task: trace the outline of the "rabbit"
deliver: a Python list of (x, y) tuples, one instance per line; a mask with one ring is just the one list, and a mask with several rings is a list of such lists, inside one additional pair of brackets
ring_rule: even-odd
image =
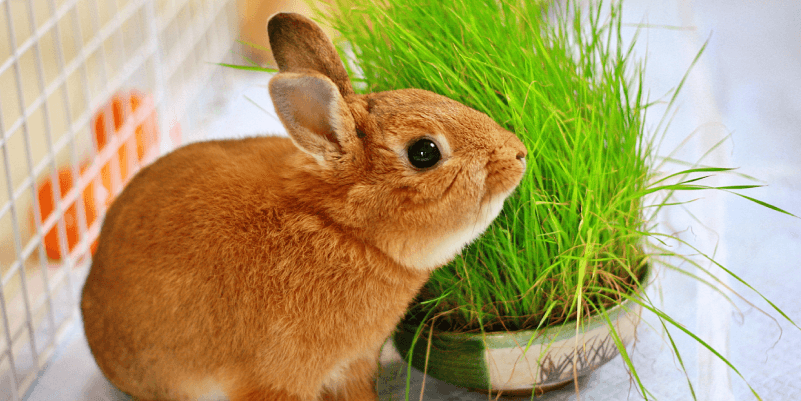
[(299, 14), (279, 13), (271, 17), (266, 30), (280, 71), (269, 80), (269, 93), (289, 137), (259, 137), (191, 143), (162, 157), (137, 173), (109, 208), (100, 231), (98, 246), (82, 292), (81, 309), (86, 339), (99, 368), (112, 384), (139, 400), (376, 400), (374, 377), (381, 347), (433, 270), (446, 264), (487, 228), (524, 175), (527, 150), (521, 141), (486, 115), (448, 98), (416, 88), (357, 95), (333, 44), (313, 21)]

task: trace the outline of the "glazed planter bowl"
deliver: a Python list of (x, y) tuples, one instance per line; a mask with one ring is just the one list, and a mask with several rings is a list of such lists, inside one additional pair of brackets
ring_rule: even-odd
[[(542, 329), (516, 332), (494, 332), (469, 334), (435, 333), (428, 350), (428, 334), (421, 334), (412, 352), (411, 365), (433, 377), (451, 384), (483, 392), (502, 392), (508, 395), (529, 395), (533, 392), (540, 393), (559, 388), (596, 369), (619, 354), (618, 350), (605, 317), (601, 315), (592, 315), (577, 332), (575, 322)], [(634, 339), (642, 307), (633, 301), (626, 301), (606, 311), (622, 343), (627, 345)], [(393, 337), (395, 347), (405, 359), (411, 348), (415, 332), (401, 324)], [(427, 350), (429, 355), (427, 369), (425, 365)]]

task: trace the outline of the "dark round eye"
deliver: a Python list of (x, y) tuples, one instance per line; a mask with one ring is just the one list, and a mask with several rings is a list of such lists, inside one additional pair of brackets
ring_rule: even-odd
[(436, 164), (441, 159), (441, 155), (439, 150), (434, 142), (428, 139), (423, 138), (416, 141), (409, 146), (407, 151), (409, 160), (414, 167), (422, 169), (430, 167)]

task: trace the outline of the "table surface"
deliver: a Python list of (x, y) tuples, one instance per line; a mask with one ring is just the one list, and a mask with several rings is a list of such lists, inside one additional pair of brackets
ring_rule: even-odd
[[(655, 100), (677, 85), (701, 45), (708, 39), (707, 50), (695, 67), (678, 102), (679, 107), (662, 148), (670, 151), (694, 130), (699, 140), (678, 155), (692, 161), (711, 139), (732, 133), (713, 160), (763, 180), (769, 185), (746, 193), (801, 216), (801, 93), (801, 2), (755, 2), (747, 0), (628, 0), (625, 5), (625, 20), (632, 23), (626, 33), (633, 34), (637, 23), (651, 26), (641, 31), (636, 49), (640, 56), (647, 52), (646, 86)], [(764, 400), (801, 400), (801, 348), (801, 331), (773, 312), (775, 320), (759, 311), (772, 311), (767, 303), (732, 277), (726, 279), (733, 289), (746, 296), (752, 305), (737, 299), (733, 307), (685, 276), (664, 270), (650, 291), (668, 314), (719, 348)], [(692, 210), (704, 224), (689, 220), (681, 210), (665, 214), (663, 224), (689, 240), (717, 248), (717, 259), (784, 310), (793, 319), (801, 322), (801, 304), (797, 296), (801, 283), (799, 264), (801, 257), (801, 220), (759, 207), (733, 195), (703, 194), (705, 205)], [(739, 374), (724, 368), (690, 337), (671, 329), (688, 371), (685, 377), (661, 332), (642, 324), (632, 355), (638, 374), (650, 393), (660, 400), (691, 400), (686, 377), (693, 381), (699, 400), (749, 400), (755, 398)], [(193, 128), (207, 139), (283, 131), (277, 119), (252, 104), (249, 98), (272, 112), (264, 75), (227, 70), (208, 89), (208, 103), (196, 106), (208, 116)], [(90, 354), (80, 325), (76, 325), (29, 395), (28, 400), (128, 400), (102, 377)], [(611, 400), (642, 399), (619, 357), (579, 381), (580, 400)], [(382, 400), (403, 400), (406, 383), (406, 366), (392, 349), (386, 348), (377, 384)], [(457, 388), (412, 370), (411, 398), (418, 399), (424, 382), (424, 400), (480, 400), (488, 397)], [(574, 385), (545, 395), (538, 400), (576, 400)], [(647, 119), (650, 128), (654, 127), (660, 115), (657, 107)], [(658, 322), (651, 313), (644, 320), (657, 328)]]

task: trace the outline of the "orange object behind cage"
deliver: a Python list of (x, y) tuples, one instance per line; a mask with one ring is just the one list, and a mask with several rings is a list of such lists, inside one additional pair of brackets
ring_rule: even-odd
[[(98, 190), (95, 179), (84, 189), (82, 198), (87, 226), (91, 226), (98, 216), (97, 201)], [(78, 217), (76, 204), (72, 203), (64, 212), (64, 219), (68, 248), (71, 252), (77, 244), (79, 238)], [(48, 179), (39, 186), (38, 191), (39, 204), (42, 220), (47, 219), (55, 208), (55, 197), (52, 182)], [(46, 255), (52, 259), (61, 259), (61, 254), (57, 227), (52, 227), (45, 236), (44, 240)], [(72, 171), (68, 166), (58, 170), (59, 190), (62, 195), (73, 188), (74, 182)], [(84, 163), (81, 167), (81, 175), (85, 172), (88, 164)], [(91, 248), (93, 254), (96, 247), (96, 241)], [(34, 228), (33, 216), (31, 213), (31, 224)]]
[[(81, 189), (83, 194), (77, 201), (83, 202), (87, 227), (91, 227), (94, 222), (109, 206), (117, 189), (115, 183), (123, 186), (131, 177), (130, 171), (136, 165), (141, 166), (153, 160), (158, 154), (159, 135), (156, 112), (151, 98), (138, 91), (133, 90), (127, 93), (118, 93), (94, 115), (92, 127), (98, 154), (111, 142), (111, 136), (118, 137), (116, 154), (100, 168), (100, 177), (91, 177), (88, 185)], [(43, 223), (55, 209), (55, 198), (52, 180), (48, 178), (38, 186), (39, 211)], [(64, 216), (68, 249), (71, 252), (80, 240), (80, 230), (76, 206), (74, 202), (65, 209)], [(58, 228), (54, 226), (47, 233), (43, 241), (48, 258), (58, 260), (62, 258), (59, 242)], [(59, 192), (62, 197), (76, 184), (70, 167), (63, 167), (58, 170)], [(130, 122), (135, 124), (134, 133), (126, 138), (122, 137), (125, 127)], [(83, 162), (80, 169), (82, 179), (87, 169), (99, 161)], [(136, 148), (136, 162), (132, 163), (128, 154), (128, 148)], [(142, 116), (135, 113), (143, 106), (147, 115)], [(30, 215), (31, 227), (35, 230), (33, 210)], [(97, 244), (95, 240), (90, 248), (93, 255)]]
[[(151, 104), (150, 98), (144, 96), (141, 92), (133, 90), (128, 94), (116, 94), (112, 99), (94, 118), (94, 133), (98, 152), (103, 150), (109, 140), (109, 134), (118, 135), (125, 122), (131, 118), (130, 113), (134, 113), (145, 102)], [(135, 141), (138, 162), (142, 162), (145, 157), (152, 151), (157, 150), (158, 136), (157, 123), (155, 109), (142, 122), (136, 125), (134, 137), (127, 140), (131, 143)], [(128, 146), (122, 144), (118, 149), (118, 160), (121, 182), (126, 182), (128, 178), (130, 162), (128, 158)], [(111, 191), (111, 166), (107, 163), (103, 168), (101, 174), (106, 187)], [(106, 130), (106, 123), (109, 119), (113, 124), (113, 130)], [(111, 113), (106, 115), (103, 111)]]

